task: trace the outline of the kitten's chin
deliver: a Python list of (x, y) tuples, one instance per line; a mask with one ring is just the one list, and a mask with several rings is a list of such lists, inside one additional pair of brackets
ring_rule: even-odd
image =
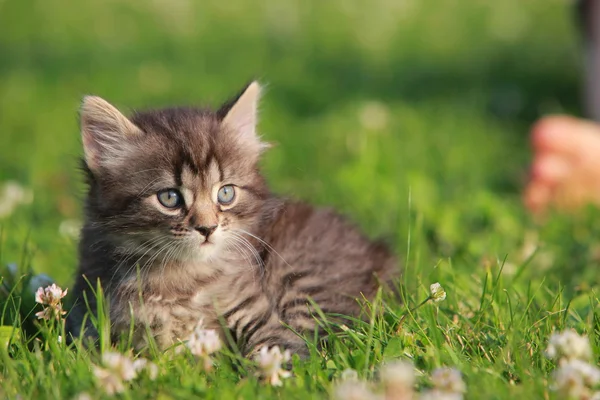
[(221, 259), (223, 249), (218, 240), (216, 241), (210, 240), (199, 243), (195, 243), (191, 245), (188, 252), (182, 257), (181, 262), (198, 263), (208, 263), (215, 262)]

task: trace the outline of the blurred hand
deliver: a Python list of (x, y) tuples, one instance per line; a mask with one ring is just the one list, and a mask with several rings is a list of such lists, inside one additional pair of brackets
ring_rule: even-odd
[(592, 122), (567, 116), (551, 116), (540, 119), (532, 128), (532, 141), (534, 157), (530, 172), (530, 180), (525, 191), (524, 200), (526, 207), (535, 214), (542, 214), (550, 208), (565, 211), (573, 211), (588, 204), (600, 205), (600, 125)]

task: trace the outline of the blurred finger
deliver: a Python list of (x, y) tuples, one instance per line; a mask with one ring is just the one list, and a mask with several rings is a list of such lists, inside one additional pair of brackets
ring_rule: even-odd
[(531, 212), (535, 214), (540, 214), (547, 210), (551, 197), (551, 192), (550, 188), (546, 185), (540, 182), (532, 181), (527, 187), (525, 191), (524, 199), (523, 200), (525, 205)]
[(564, 180), (570, 174), (572, 166), (564, 157), (557, 156), (557, 155), (550, 154), (536, 158), (531, 168), (531, 180), (543, 182), (552, 186)]
[(583, 152), (589, 151), (589, 146), (598, 147), (600, 132), (600, 126), (595, 123), (567, 116), (550, 116), (540, 120), (532, 127), (532, 144), (535, 149), (543, 153), (547, 151), (577, 156)]

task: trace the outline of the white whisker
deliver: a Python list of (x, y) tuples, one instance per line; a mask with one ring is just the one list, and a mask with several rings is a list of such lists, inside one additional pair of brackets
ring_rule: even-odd
[(123, 257), (119, 261), (115, 267), (113, 274), (108, 282), (112, 282), (116, 274), (120, 271), (121, 267), (127, 263), (130, 259), (136, 255), (139, 255), (138, 250), (143, 251), (144, 247), (149, 246), (138, 258), (127, 270), (123, 277), (125, 277), (129, 274), (134, 266), (144, 257), (152, 250), (161, 245), (164, 241), (170, 239), (166, 236), (162, 235), (160, 236), (151, 238), (135, 248), (126, 252)]
[(238, 228), (236, 231), (246, 234), (257, 240), (261, 243), (265, 245), (267, 248), (267, 250), (271, 251), (277, 255), (288, 267), (292, 268), (292, 266), (274, 249), (275, 248), (259, 237), (247, 231)]
[(254, 257), (256, 259), (257, 263), (260, 267), (264, 267), (264, 265), (263, 261), (255, 247), (246, 239), (242, 236), (238, 234), (235, 232), (231, 232), (232, 236), (232, 238), (235, 238), (243, 247), (248, 249)]

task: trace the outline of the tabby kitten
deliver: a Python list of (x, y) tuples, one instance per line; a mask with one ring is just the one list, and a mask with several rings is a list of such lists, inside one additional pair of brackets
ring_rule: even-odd
[[(369, 241), (353, 226), (333, 211), (315, 208), (303, 203), (284, 200), (271, 194), (258, 167), (260, 155), (268, 146), (256, 135), (257, 106), (261, 89), (257, 82), (252, 82), (238, 97), (215, 112), (206, 109), (174, 108), (135, 113), (129, 119), (100, 97), (85, 96), (81, 110), (81, 130), (89, 190), (85, 206), (85, 222), (79, 247), (80, 263), (74, 291), (77, 301), (67, 319), (67, 329), (74, 336), (81, 335), (86, 311), (84, 292), (92, 309), (96, 307), (90, 287), (99, 280), (108, 296), (113, 333), (128, 332), (133, 317), (135, 346), (145, 346), (147, 328), (161, 348), (187, 338), (200, 319), (208, 329), (228, 330), (245, 355), (265, 345), (278, 345), (302, 355), (308, 354), (304, 341), (285, 325), (298, 332), (313, 333), (316, 327), (307, 299), (312, 298), (324, 312), (356, 316), (361, 312), (357, 297), (373, 298), (380, 282), (386, 282), (397, 276), (396, 262), (383, 245)], [(85, 335), (95, 334), (88, 322)]]

